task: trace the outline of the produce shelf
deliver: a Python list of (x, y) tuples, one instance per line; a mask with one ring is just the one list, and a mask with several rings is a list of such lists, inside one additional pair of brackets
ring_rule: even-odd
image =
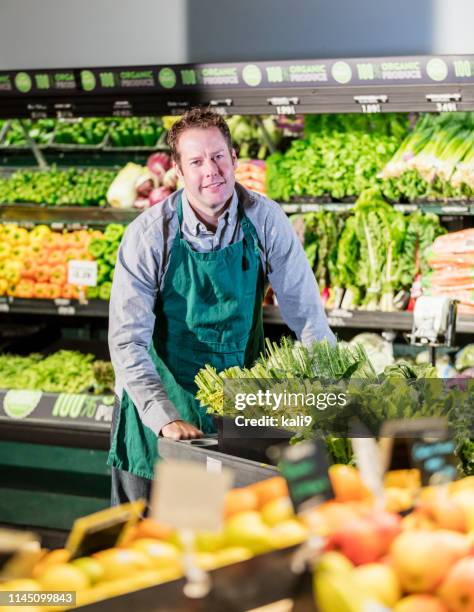
[(206, 465), (207, 471), (220, 471), (224, 468), (230, 468), (234, 474), (233, 486), (238, 487), (246, 486), (255, 482), (279, 475), (277, 468), (267, 464), (220, 452), (217, 438), (209, 435), (205, 439), (174, 441), (170, 439), (163, 438), (159, 440), (159, 452), (161, 457), (166, 460), (180, 460), (197, 462)]
[[(410, 213), (419, 210), (426, 213), (433, 213), (442, 216), (470, 216), (474, 215), (474, 202), (427, 202), (397, 203), (392, 205), (397, 212)], [(331, 211), (339, 213), (351, 210), (354, 206), (356, 202), (326, 202), (314, 200), (310, 198), (303, 199), (281, 204), (283, 210), (287, 213), (303, 213), (310, 212)]]
[(294, 546), (254, 556), (248, 560), (232, 564), (210, 571), (211, 591), (203, 597), (190, 599), (186, 596), (184, 587), (187, 582), (184, 578), (139, 590), (79, 607), (82, 612), (127, 612), (131, 610), (138, 612), (157, 610), (180, 612), (221, 612), (225, 610), (232, 612), (243, 612), (269, 605), (280, 600), (289, 598), (296, 602), (293, 610), (306, 611), (314, 610), (314, 600), (312, 592), (312, 580), (309, 572), (298, 573), (292, 569), (299, 548)]
[(36, 204), (1, 204), (0, 209), (0, 223), (15, 222), (24, 227), (32, 227), (37, 224), (48, 224), (54, 229), (81, 229), (85, 227), (103, 227), (110, 223), (118, 223), (127, 224), (134, 220), (141, 211), (136, 209), (123, 209), (113, 208), (70, 206), (47, 206)]
[[(109, 305), (107, 301), (99, 300), (91, 300), (85, 303), (74, 300), (58, 299), (54, 300), (26, 299), (7, 297), (0, 297), (0, 313), (38, 314), (64, 316), (71, 316), (108, 318)], [(411, 312), (390, 312), (334, 309), (327, 311), (328, 320), (331, 327), (337, 328), (393, 330), (398, 331), (411, 331), (413, 317)], [(265, 305), (263, 311), (263, 320), (265, 324), (280, 325), (285, 325), (278, 306)], [(457, 319), (457, 332), (470, 334), (474, 333), (474, 317), (459, 315)]]
[(108, 301), (100, 300), (90, 300), (83, 303), (78, 300), (63, 299), (59, 298), (54, 300), (40, 299), (28, 299), (8, 297), (0, 297), (0, 313), (37, 314), (49, 315), (70, 316), (98, 317), (103, 318), (108, 317), (109, 305)]
[[(124, 209), (95, 207), (67, 206), (48, 206), (36, 204), (1, 204), (0, 209), (0, 223), (16, 223), (22, 227), (31, 228), (38, 224), (46, 224), (57, 230), (67, 229), (72, 230), (77, 230), (89, 227), (103, 228), (110, 223), (129, 224), (142, 212), (137, 209)], [(439, 203), (428, 203), (394, 204), (394, 208), (399, 212), (409, 213), (419, 210), (443, 216), (474, 216), (474, 203), (464, 203), (460, 202), (447, 204)], [(336, 202), (316, 202), (308, 199), (299, 202), (281, 203), (282, 208), (287, 214), (327, 211), (331, 211), (339, 213), (347, 212), (353, 208), (354, 203)]]
[[(395, 312), (365, 311), (334, 309), (327, 311), (329, 325), (334, 328), (373, 329), (381, 330), (410, 331), (412, 327), (413, 315), (411, 312)], [(263, 316), (264, 323), (278, 325), (285, 325), (278, 306), (268, 305), (264, 307)], [(458, 333), (474, 333), (474, 317), (459, 315), (457, 319), (457, 324), (456, 329)]]

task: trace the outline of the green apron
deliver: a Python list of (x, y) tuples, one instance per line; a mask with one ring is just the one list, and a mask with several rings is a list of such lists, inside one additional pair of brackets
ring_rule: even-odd
[[(196, 374), (206, 363), (220, 371), (231, 366), (251, 366), (263, 350), (262, 304), (264, 293), (264, 276), (255, 228), (243, 212), (242, 204), (238, 204), (238, 214), (244, 236), (242, 240), (216, 251), (202, 253), (195, 251), (181, 236), (182, 214), (182, 202), (180, 197), (177, 205), (178, 229), (173, 244), (163, 286), (155, 307), (156, 322), (150, 349), (150, 354), (168, 397), (177, 409), (181, 419), (193, 424), (205, 433), (215, 432), (214, 420), (194, 397), (197, 389), (194, 380)], [(125, 390), (121, 399), (120, 411), (108, 459), (108, 464), (144, 478), (153, 479), (154, 463), (159, 457), (157, 436), (141, 421), (137, 409)]]

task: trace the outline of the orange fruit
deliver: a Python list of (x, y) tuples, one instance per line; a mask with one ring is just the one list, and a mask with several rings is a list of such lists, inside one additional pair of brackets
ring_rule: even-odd
[(358, 470), (351, 465), (335, 464), (330, 467), (328, 471), (332, 487), (337, 501), (345, 502), (362, 500), (370, 497), (370, 493), (364, 483)]
[(150, 518), (145, 518), (136, 525), (134, 530), (133, 539), (142, 538), (154, 538), (166, 540), (170, 538), (174, 533), (174, 529), (169, 525), (154, 520)]
[(249, 487), (244, 487), (242, 488), (232, 489), (226, 494), (224, 509), (224, 516), (227, 518), (241, 512), (256, 510), (259, 504), (258, 495)]
[(281, 497), (288, 497), (289, 495), (287, 484), (284, 478), (277, 476), (253, 484), (247, 488), (252, 490), (257, 495), (259, 508), (266, 504), (268, 502)]

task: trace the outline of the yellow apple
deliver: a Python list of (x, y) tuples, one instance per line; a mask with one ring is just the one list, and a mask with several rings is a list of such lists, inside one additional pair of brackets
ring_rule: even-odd
[(392, 608), (401, 597), (401, 588), (397, 577), (392, 568), (385, 564), (379, 563), (370, 563), (353, 568), (356, 583), (370, 595), (389, 608)]

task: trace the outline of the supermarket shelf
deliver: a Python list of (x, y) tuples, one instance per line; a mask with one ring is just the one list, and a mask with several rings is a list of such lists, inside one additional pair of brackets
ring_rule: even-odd
[(108, 318), (109, 302), (101, 300), (89, 300), (88, 302), (82, 303), (77, 300), (61, 299), (52, 300), (40, 299), (25, 299), (9, 297), (0, 297), (0, 313), (49, 315), (70, 316), (98, 317), (103, 318)]
[[(107, 301), (99, 300), (91, 300), (83, 304), (77, 300), (55, 299), (57, 300), (25, 299), (6, 297), (0, 297), (0, 313), (37, 314), (59, 316), (71, 316), (108, 318), (109, 305)], [(412, 312), (395, 312), (365, 311), (334, 309), (327, 311), (328, 320), (330, 325), (335, 328), (372, 329), (403, 331), (410, 331), (412, 326)], [(265, 324), (285, 325), (278, 306), (265, 305), (263, 311), (263, 320)], [(459, 315), (457, 321), (457, 333), (474, 333), (474, 317)]]
[(86, 227), (102, 227), (110, 223), (129, 223), (135, 219), (141, 211), (136, 209), (119, 209), (115, 208), (60, 206), (54, 207), (35, 204), (2, 204), (0, 208), (0, 222), (16, 222), (25, 227), (32, 227), (38, 223), (50, 225), (54, 229), (80, 229)]
[[(110, 223), (129, 224), (142, 212), (137, 209), (126, 209), (72, 206), (59, 206), (55, 207), (35, 204), (2, 204), (0, 208), (0, 223), (16, 223), (23, 227), (31, 228), (40, 223), (48, 225), (53, 229), (60, 230), (65, 229), (76, 230), (91, 227), (103, 228)], [(399, 212), (409, 213), (419, 210), (445, 216), (474, 216), (474, 203), (466, 203), (458, 202), (449, 204), (437, 203), (394, 204), (394, 208)], [(308, 199), (299, 201), (281, 204), (283, 210), (288, 214), (326, 211), (331, 211), (339, 213), (346, 212), (353, 208), (354, 203), (336, 202), (319, 202)]]
[[(371, 329), (378, 330), (411, 331), (413, 316), (411, 312), (355, 311), (351, 310), (333, 309), (327, 311), (329, 325), (333, 328)], [(284, 325), (283, 319), (277, 306), (265, 306), (264, 309), (263, 319), (264, 323), (278, 325)], [(457, 332), (470, 334), (474, 332), (474, 317), (465, 316), (459, 315), (457, 321)]]
[[(410, 213), (418, 210), (428, 213), (432, 213), (443, 216), (470, 216), (474, 215), (474, 202), (460, 202), (438, 202), (398, 203), (393, 205), (396, 211), (406, 213)], [(297, 200), (287, 203), (282, 203), (281, 206), (286, 213), (303, 213), (310, 212), (331, 211), (340, 213), (351, 210), (355, 204), (354, 202), (328, 202), (313, 200), (309, 197), (301, 200)]]
[(56, 117), (117, 116), (179, 114), (191, 106), (213, 106), (222, 114), (282, 114), (293, 115), (297, 113), (373, 113), (421, 111), (436, 112), (468, 111), (474, 109), (473, 55), (415, 56), (290, 60), (268, 62), (131, 66), (63, 68), (60, 76), (68, 75), (68, 88), (64, 89), (56, 70), (2, 71), (0, 118), (24, 117), (35, 118)]

